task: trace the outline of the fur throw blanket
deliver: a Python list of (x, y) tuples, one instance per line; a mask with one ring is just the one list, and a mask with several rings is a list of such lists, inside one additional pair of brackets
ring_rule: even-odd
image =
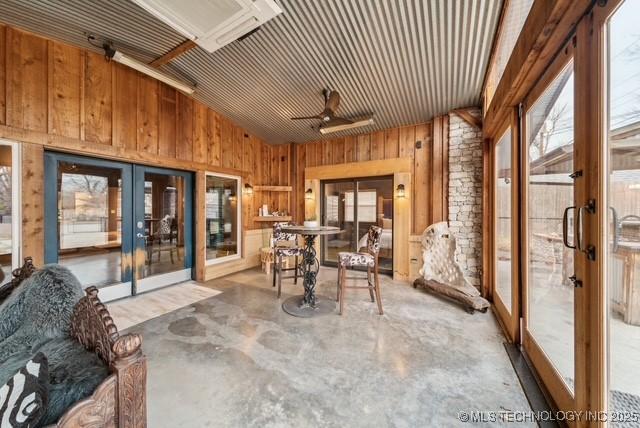
[(58, 265), (48, 265), (35, 272), (18, 287), (0, 306), (0, 365), (12, 355), (34, 350), (49, 339), (68, 337), (71, 323), (71, 317), (75, 306), (82, 296), (82, 288), (76, 277), (65, 267)]

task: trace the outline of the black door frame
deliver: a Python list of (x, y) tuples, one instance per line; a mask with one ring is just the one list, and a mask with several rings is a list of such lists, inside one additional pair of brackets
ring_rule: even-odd
[[(390, 180), (392, 185), (392, 200), (395, 187), (394, 175), (385, 175), (381, 176), (373, 176), (339, 179), (329, 179), (320, 181), (320, 206), (321, 224), (324, 225), (326, 221), (325, 204), (325, 184), (346, 183), (350, 182), (354, 184), (354, 222), (354, 226), (351, 239), (352, 245), (357, 245), (358, 241), (358, 218), (357, 214), (358, 192), (358, 182), (373, 180)], [(322, 266), (337, 267), (337, 262), (325, 260), (325, 243), (326, 239), (321, 239), (320, 262)], [(380, 268), (379, 273), (392, 274), (393, 269)], [(391, 266), (393, 266), (394, 249), (392, 244), (391, 255)], [(395, 222), (394, 203), (391, 207), (392, 218)], [(357, 248), (351, 248), (350, 251), (357, 251)], [(392, 227), (392, 236), (394, 232)]]

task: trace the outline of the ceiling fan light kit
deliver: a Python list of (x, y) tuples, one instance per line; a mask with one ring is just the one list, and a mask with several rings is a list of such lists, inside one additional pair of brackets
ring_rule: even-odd
[(322, 134), (326, 134), (336, 132), (343, 131), (374, 124), (374, 120), (372, 116), (370, 116), (365, 118), (359, 119), (349, 124), (344, 124), (332, 126), (322, 126), (318, 129)]

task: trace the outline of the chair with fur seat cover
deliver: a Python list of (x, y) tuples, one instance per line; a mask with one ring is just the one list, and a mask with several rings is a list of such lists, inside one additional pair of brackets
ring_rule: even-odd
[[(346, 289), (368, 289), (372, 303), (376, 300), (379, 314), (383, 315), (382, 305), (380, 292), (379, 269), (378, 259), (380, 248), (380, 240), (382, 228), (375, 226), (370, 226), (367, 236), (367, 247), (365, 252), (340, 252), (338, 255), (339, 266), (338, 270), (337, 293), (337, 299), (340, 304), (340, 315), (342, 315), (344, 307), (344, 299)], [(367, 268), (366, 286), (346, 286), (346, 279), (361, 280), (366, 278), (347, 278), (346, 273), (348, 268), (359, 268)]]

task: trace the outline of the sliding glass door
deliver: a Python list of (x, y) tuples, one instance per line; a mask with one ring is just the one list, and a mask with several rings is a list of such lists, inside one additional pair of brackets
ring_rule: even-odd
[(190, 173), (50, 152), (45, 152), (45, 263), (58, 263), (67, 267), (77, 276), (83, 287), (94, 286), (99, 287), (102, 300), (109, 301), (191, 278), (192, 256), (192, 181)]
[(601, 330), (607, 332), (606, 393), (609, 411), (623, 415), (628, 414), (632, 415), (640, 409), (640, 174), (640, 72), (640, 35), (637, 31), (637, 18), (640, 14), (640, 3), (636, 1), (625, 1), (607, 20), (604, 28), (607, 54), (604, 58), (607, 81), (605, 86), (607, 94), (605, 112), (606, 128), (604, 176), (607, 218), (602, 227), (605, 233), (606, 262), (607, 329)]
[(366, 247), (367, 232), (370, 226), (376, 225), (382, 228), (381, 247), (379, 256), (380, 270), (384, 272), (391, 272), (393, 268), (393, 177), (372, 177), (372, 178), (326, 181), (322, 181), (322, 221), (324, 225), (339, 227), (342, 233), (325, 237), (322, 242), (322, 263), (326, 265), (335, 266), (338, 260), (338, 253), (342, 251), (352, 252), (361, 251)]
[(523, 278), (525, 304), (523, 308), (523, 340), (524, 348), (559, 407), (564, 410), (574, 408), (576, 331), (575, 291), (580, 284), (576, 278), (574, 263), (576, 250), (585, 246), (578, 238), (579, 226), (576, 222), (577, 213), (587, 215), (582, 208), (576, 208), (576, 186), (583, 183), (574, 155), (577, 149), (574, 133), (574, 67), (571, 47), (567, 47), (556, 59), (546, 75), (527, 98), (524, 104), (524, 116), (521, 124), (523, 135), (523, 163), (525, 171), (524, 195)]

